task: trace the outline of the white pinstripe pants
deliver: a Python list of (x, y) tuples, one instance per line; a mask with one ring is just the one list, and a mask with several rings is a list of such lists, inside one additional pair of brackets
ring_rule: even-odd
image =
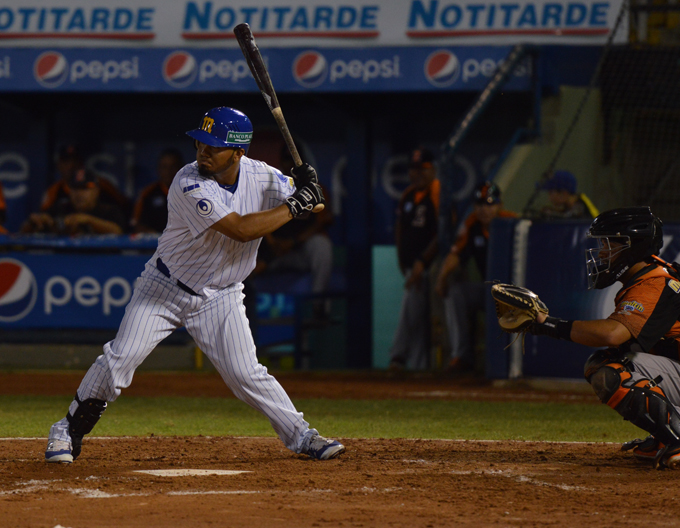
[(297, 411), (283, 388), (257, 360), (254, 343), (243, 304), (242, 284), (233, 285), (206, 298), (189, 294), (177, 286), (173, 280), (163, 275), (152, 264), (148, 264), (137, 283), (115, 339), (104, 345), (104, 354), (99, 356), (86, 374), (77, 391), (79, 399), (95, 398), (112, 402), (131, 384), (135, 370), (162, 340), (183, 325), (201, 349), (209, 358), (235, 396), (265, 415), (287, 448), (297, 453), (303, 450), (311, 435), (316, 433), (303, 418), (303, 414)]

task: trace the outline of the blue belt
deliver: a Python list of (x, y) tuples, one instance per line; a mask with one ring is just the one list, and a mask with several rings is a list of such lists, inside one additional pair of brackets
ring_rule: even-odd
[[(162, 262), (161, 258), (157, 258), (157, 262), (156, 263), (157, 269), (167, 277), (172, 278), (169, 271), (168, 267)], [(175, 280), (176, 284), (183, 290), (188, 293), (195, 296), (199, 295), (193, 290), (179, 280)]]

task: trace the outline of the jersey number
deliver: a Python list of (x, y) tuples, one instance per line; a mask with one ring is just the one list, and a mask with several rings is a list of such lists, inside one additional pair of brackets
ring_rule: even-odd
[(203, 130), (209, 133), (211, 132), (212, 127), (214, 124), (214, 119), (211, 118), (206, 116), (203, 121), (201, 128)]

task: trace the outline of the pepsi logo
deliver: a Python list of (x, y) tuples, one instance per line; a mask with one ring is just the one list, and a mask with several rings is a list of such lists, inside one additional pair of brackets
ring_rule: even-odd
[(325, 57), (319, 53), (314, 51), (305, 51), (298, 55), (293, 62), (293, 76), (297, 83), (306, 88), (313, 88), (318, 86), (323, 83), (327, 76), (328, 72), (328, 63)]
[(34, 64), (34, 77), (38, 83), (47, 88), (54, 88), (62, 84), (66, 79), (68, 75), (68, 63), (66, 59), (61, 53), (53, 51), (46, 51), (38, 56)]
[(198, 68), (196, 59), (189, 53), (182, 51), (175, 51), (166, 57), (162, 67), (162, 72), (164, 80), (171, 86), (177, 88), (183, 88), (193, 83), (197, 75)]
[(21, 262), (14, 259), (0, 259), (0, 322), (11, 322), (19, 320), (26, 316), (34, 307), (37, 297), (37, 283), (35, 277), (29, 268)]
[(437, 50), (429, 55), (425, 61), (424, 72), (427, 80), (433, 85), (437, 87), (444, 87), (452, 85), (459, 78), (461, 69), (459, 60), (454, 54), (447, 50)]

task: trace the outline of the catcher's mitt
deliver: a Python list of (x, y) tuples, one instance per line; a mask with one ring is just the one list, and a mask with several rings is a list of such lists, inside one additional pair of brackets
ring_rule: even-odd
[(540, 313), (548, 315), (548, 308), (539, 298), (535, 293), (526, 288), (510, 284), (496, 283), (491, 287), (491, 292), (495, 305), (499, 324), (502, 330), (511, 333), (520, 333), (525, 331), (537, 318)]

